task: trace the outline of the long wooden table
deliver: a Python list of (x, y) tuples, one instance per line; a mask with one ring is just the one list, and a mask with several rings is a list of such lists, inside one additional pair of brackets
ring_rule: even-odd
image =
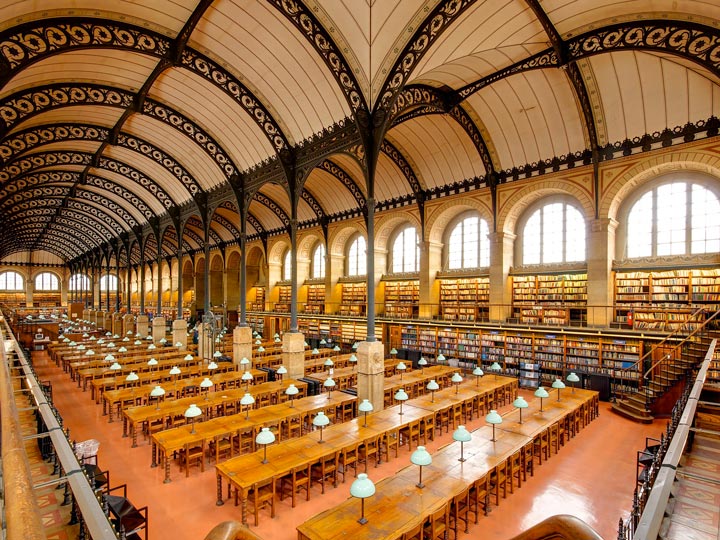
[(368, 521), (363, 525), (358, 523), (360, 501), (351, 498), (330, 509), (316, 515), (297, 527), (298, 540), (332, 540), (340, 538), (398, 540), (405, 533), (425, 523), (433, 513), (442, 509), (459, 495), (522, 449), (554, 424), (584, 407), (594, 407), (597, 402), (597, 393), (579, 389), (575, 393), (566, 392), (561, 401), (546, 400), (543, 413), (539, 411), (538, 399), (533, 400), (525, 411), (523, 425), (515, 420), (520, 418), (517, 409), (505, 414), (503, 423), (495, 427), (495, 441), (492, 441), (492, 427), (484, 426), (472, 432), (472, 441), (464, 443), (464, 462), (459, 461), (460, 450), (457, 442), (450, 443), (432, 454), (432, 464), (423, 468), (424, 489), (417, 487), (418, 468), (411, 464), (392, 476), (377, 482), (375, 495), (365, 500), (365, 515)]
[[(267, 456), (269, 463), (260, 465), (261, 455), (257, 453), (239, 456), (216, 465), (217, 487), (217, 505), (223, 504), (222, 481), (226, 480), (228, 487), (237, 490), (238, 501), (241, 505), (242, 522), (247, 524), (247, 495), (255, 484), (264, 482), (271, 478), (279, 478), (287, 474), (295, 467), (317, 463), (322, 457), (334, 452), (339, 452), (349, 445), (358, 444), (362, 445), (369, 440), (374, 440), (392, 431), (405, 428), (412, 422), (424, 420), (429, 417), (434, 420), (436, 412), (425, 408), (412, 406), (413, 400), (407, 400), (401, 416), (398, 405), (367, 415), (367, 425), (363, 416), (340, 424), (332, 424), (323, 430), (323, 444), (318, 444), (320, 436), (316, 430), (304, 436), (275, 444), (267, 447)], [(448, 405), (471, 400), (476, 396), (496, 392), (498, 388), (517, 387), (517, 379), (505, 377), (491, 378), (486, 377), (479, 387), (468, 381), (461, 385), (468, 394), (459, 395), (454, 388), (448, 388), (435, 392), (434, 399), (437, 404), (447, 400)]]
[(148, 366), (146, 358), (134, 358), (126, 363), (121, 364), (121, 369), (115, 370), (110, 369), (111, 363), (107, 362), (103, 365), (99, 367), (86, 368), (77, 370), (76, 375), (78, 387), (82, 387), (83, 391), (87, 390), (88, 382), (93, 380), (110, 376), (127, 376), (130, 372), (134, 371), (139, 375), (146, 372), (154, 372), (169, 369), (176, 365), (181, 368), (194, 365), (199, 365), (203, 360), (198, 357), (192, 357), (192, 360), (185, 360), (185, 354), (179, 351), (166, 356), (156, 357), (158, 364), (154, 366)]

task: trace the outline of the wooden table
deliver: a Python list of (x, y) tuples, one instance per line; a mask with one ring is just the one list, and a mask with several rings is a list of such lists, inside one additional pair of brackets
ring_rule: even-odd
[[(173, 346), (161, 349), (157, 349), (161, 352), (151, 351), (144, 349), (132, 352), (120, 353), (112, 354), (116, 361), (122, 364), (123, 368), (130, 367), (135, 367), (139, 368), (147, 363), (150, 357), (155, 358), (159, 361), (165, 359), (185, 356), (187, 352), (182, 352)], [(73, 361), (68, 364), (68, 369), (72, 381), (76, 379), (76, 372), (82, 369), (99, 368), (106, 367), (111, 363), (104, 360), (105, 356), (113, 353), (104, 353), (97, 355), (91, 360), (87, 360)]]
[(126, 375), (133, 371), (139, 374), (144, 372), (157, 371), (170, 368), (176, 365), (181, 368), (185, 366), (199, 365), (202, 361), (200, 357), (195, 357), (191, 360), (184, 360), (186, 355), (178, 351), (165, 356), (155, 357), (158, 361), (158, 365), (148, 367), (146, 358), (142, 358), (134, 357), (125, 361), (121, 364), (121, 370), (110, 370), (111, 362), (105, 362), (100, 366), (80, 369), (76, 371), (76, 378), (78, 382), (78, 387), (82, 387), (83, 391), (87, 391), (87, 385), (89, 381), (111, 375), (117, 376)]

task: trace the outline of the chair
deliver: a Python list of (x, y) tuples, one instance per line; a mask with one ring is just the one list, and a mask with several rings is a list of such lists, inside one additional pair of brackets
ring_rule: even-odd
[(284, 438), (298, 437), (302, 435), (303, 428), (303, 424), (302, 413), (297, 415), (289, 416), (283, 424)]
[(310, 500), (311, 464), (294, 467), (287, 475), (280, 478), (280, 500), (282, 501), (289, 491), (292, 501), (291, 507), (296, 507), (296, 496), (299, 491), (303, 489), (306, 491), (306, 500)]
[(451, 414), (452, 429), (455, 430), (460, 425), (465, 424), (465, 416), (463, 411), (463, 407), (462, 403), (457, 403), (453, 405), (450, 415)]
[(510, 493), (514, 493), (514, 487), (515, 479), (517, 479), (517, 487), (520, 488), (522, 483), (523, 469), (523, 449), (521, 448), (511, 455), (508, 461), (509, 489)]
[(539, 434), (535, 437), (533, 441), (534, 447), (534, 454), (538, 459), (538, 464), (542, 466), (543, 459), (546, 461), (549, 457), (550, 448), (549, 445), (549, 430), (545, 429)]
[(411, 529), (407, 531), (401, 536), (400, 540), (424, 540), (424, 528), (426, 524), (426, 521), (422, 521)]
[(444, 506), (431, 514), (424, 528), (424, 538), (427, 540), (446, 540), (450, 529), (450, 504), (445, 504)]
[(408, 444), (408, 450), (412, 452), (412, 443), (415, 438), (417, 441), (417, 445), (420, 446), (420, 419), (411, 422), (403, 428), (400, 428), (401, 445)]
[(506, 498), (507, 494), (507, 483), (508, 479), (507, 472), (507, 462), (503, 462), (490, 471), (488, 482), (488, 489), (490, 495), (494, 496), (496, 506), (499, 506), (500, 491), (502, 488), (502, 499)]
[(534, 442), (530, 441), (522, 447), (522, 461), (523, 467), (522, 469), (523, 481), (527, 481), (527, 474), (529, 471), (530, 476), (534, 476)]
[(454, 496), (451, 504), (450, 523), (456, 539), (458, 538), (459, 524), (462, 520), (464, 524), (464, 533), (469, 533), (470, 494), (470, 489), (468, 488), (461, 493)]
[(365, 463), (365, 473), (368, 469), (368, 462), (371, 456), (374, 456), (375, 462), (375, 467), (377, 467), (380, 461), (379, 447), (381, 435), (367, 440), (358, 447), (358, 460)]
[(232, 458), (235, 444), (233, 439), (237, 436), (237, 433), (228, 433), (221, 435), (217, 435), (209, 444), (209, 450), (210, 456), (214, 456), (216, 464), (220, 462), (221, 457)]
[(333, 452), (321, 457), (319, 462), (316, 463), (311, 466), (311, 481), (321, 483), (322, 487), (322, 493), (325, 494), (325, 484), (331, 479), (333, 487), (337, 487), (338, 459), (338, 452)]
[(435, 415), (432, 414), (427, 416), (421, 420), (421, 434), (425, 443), (428, 441), (426, 440), (434, 441), (435, 433), (435, 429), (436, 419)]
[(340, 413), (341, 421), (346, 422), (352, 420), (355, 416), (355, 406), (356, 402), (354, 401), (349, 401), (342, 404)]
[(181, 463), (181, 466), (185, 468), (186, 476), (188, 478), (190, 466), (194, 463), (199, 463), (201, 472), (204, 472), (205, 452), (205, 444), (203, 440), (199, 443), (187, 443), (181, 451), (180, 459)]
[(384, 455), (385, 457), (385, 461), (389, 461), (390, 450), (394, 448), (396, 459), (398, 456), (400, 435), (399, 437), (399, 428), (394, 428), (385, 432), (380, 436), (379, 443), (379, 448), (378, 463), (380, 463)]
[(357, 477), (358, 444), (355, 443), (343, 448), (340, 452), (338, 462), (338, 470), (343, 476), (343, 483), (345, 483), (348, 470), (351, 466), (354, 470), (354, 476)]
[(479, 516), (480, 508), (482, 508), (485, 516), (489, 511), (489, 479), (490, 473), (475, 481), (469, 488), (469, 496), (468, 500), (469, 508), (469, 512), (475, 513), (475, 524), (479, 523)]
[(549, 429), (549, 451), (550, 455), (559, 453), (560, 446), (562, 446), (562, 434), (564, 431), (561, 427), (561, 421), (552, 424)]
[(436, 426), (438, 430), (438, 434), (442, 434), (443, 428), (444, 426), (446, 434), (447, 432), (448, 434), (452, 420), (452, 408), (451, 406), (441, 410), (436, 413)]
[(250, 453), (255, 451), (255, 432), (251, 427), (243, 431), (238, 431), (233, 441), (234, 443), (234, 454)]
[(259, 521), (259, 511), (263, 508), (269, 506), (271, 511), (271, 518), (275, 517), (275, 481), (273, 477), (268, 479), (255, 483), (248, 493), (247, 500), (254, 515), (255, 526), (257, 526)]

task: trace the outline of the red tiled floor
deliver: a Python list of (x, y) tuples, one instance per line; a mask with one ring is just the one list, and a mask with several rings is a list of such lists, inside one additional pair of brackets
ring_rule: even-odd
[[(658, 437), (665, 426), (664, 420), (651, 425), (636, 424), (610, 412), (609, 405), (602, 403), (599, 417), (563, 447), (558, 455), (536, 468), (536, 474), (507, 498), (476, 526), (471, 526), (469, 538), (480, 533), (487, 540), (509, 538), (547, 517), (561, 513), (574, 514), (587, 522), (607, 540), (616, 539), (618, 519), (629, 514), (636, 473), (635, 464), (636, 452), (644, 447), (646, 436)], [(56, 404), (76, 441), (94, 437), (100, 441), (99, 464), (110, 469), (112, 486), (127, 483), (129, 497), (136, 506), (148, 505), (150, 516), (149, 537), (153, 540), (201, 540), (212, 527), (221, 521), (239, 519), (239, 509), (228, 503), (220, 507), (215, 506), (215, 475), (213, 466), (207, 466), (204, 474), (193, 468), (188, 479), (173, 464), (171, 484), (164, 484), (161, 468), (150, 469), (150, 447), (140, 436), (138, 448), (130, 448), (130, 440), (121, 438), (122, 423), (108, 424), (99, 407), (58, 369), (41, 354), (35, 360), (40, 378), (52, 380)], [(261, 513), (260, 525), (254, 530), (264, 538), (275, 540), (294, 540), (297, 536), (295, 528), (299, 523), (349, 497), (350, 480), (321, 496), (319, 486), (312, 486), (310, 502), (300, 498), (295, 509), (291, 509), (290, 500), (276, 501), (276, 518), (271, 520), (268, 513)], [(398, 458), (368, 471), (372, 479), (378, 480), (409, 464), (409, 452), (402, 447)], [(451, 441), (451, 434), (444, 434), (428, 445), (430, 451)], [(481, 421), (475, 420), (468, 428), (478, 427)]]

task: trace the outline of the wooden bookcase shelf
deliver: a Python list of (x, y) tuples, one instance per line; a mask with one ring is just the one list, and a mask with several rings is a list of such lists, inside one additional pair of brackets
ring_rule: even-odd
[(307, 300), (305, 307), (305, 313), (322, 314), (325, 310), (325, 284), (311, 284), (313, 285), (308, 285)]
[(512, 293), (513, 317), (517, 319), (519, 323), (526, 324), (559, 325), (564, 326), (572, 325), (584, 326), (586, 319), (587, 293), (587, 273), (572, 273), (570, 274), (526, 275), (512, 277)]
[(275, 304), (274, 309), (275, 312), (288, 313), (291, 309), (291, 285), (280, 285), (279, 288), (279, 301)]
[(418, 316), (419, 302), (419, 280), (404, 280), (402, 281), (385, 281), (385, 299), (384, 304), (386, 317), (409, 318), (414, 318)]
[(472, 321), (487, 320), (488, 316), (489, 288), (489, 277), (483, 277), (470, 278), (440, 279), (440, 309), (441, 317), (445, 320)]
[(359, 316), (364, 316), (366, 312), (367, 297), (366, 290), (366, 282), (355, 282), (351, 283), (342, 283), (340, 315)]
[(628, 271), (615, 273), (615, 321), (624, 327), (643, 330), (673, 331), (683, 327), (690, 332), (702, 322), (697, 315), (693, 315), (697, 308), (705, 306), (711, 309), (720, 309), (720, 269), (682, 269), (662, 271)]
[(265, 287), (252, 287), (248, 295), (249, 309), (251, 311), (265, 311)]

